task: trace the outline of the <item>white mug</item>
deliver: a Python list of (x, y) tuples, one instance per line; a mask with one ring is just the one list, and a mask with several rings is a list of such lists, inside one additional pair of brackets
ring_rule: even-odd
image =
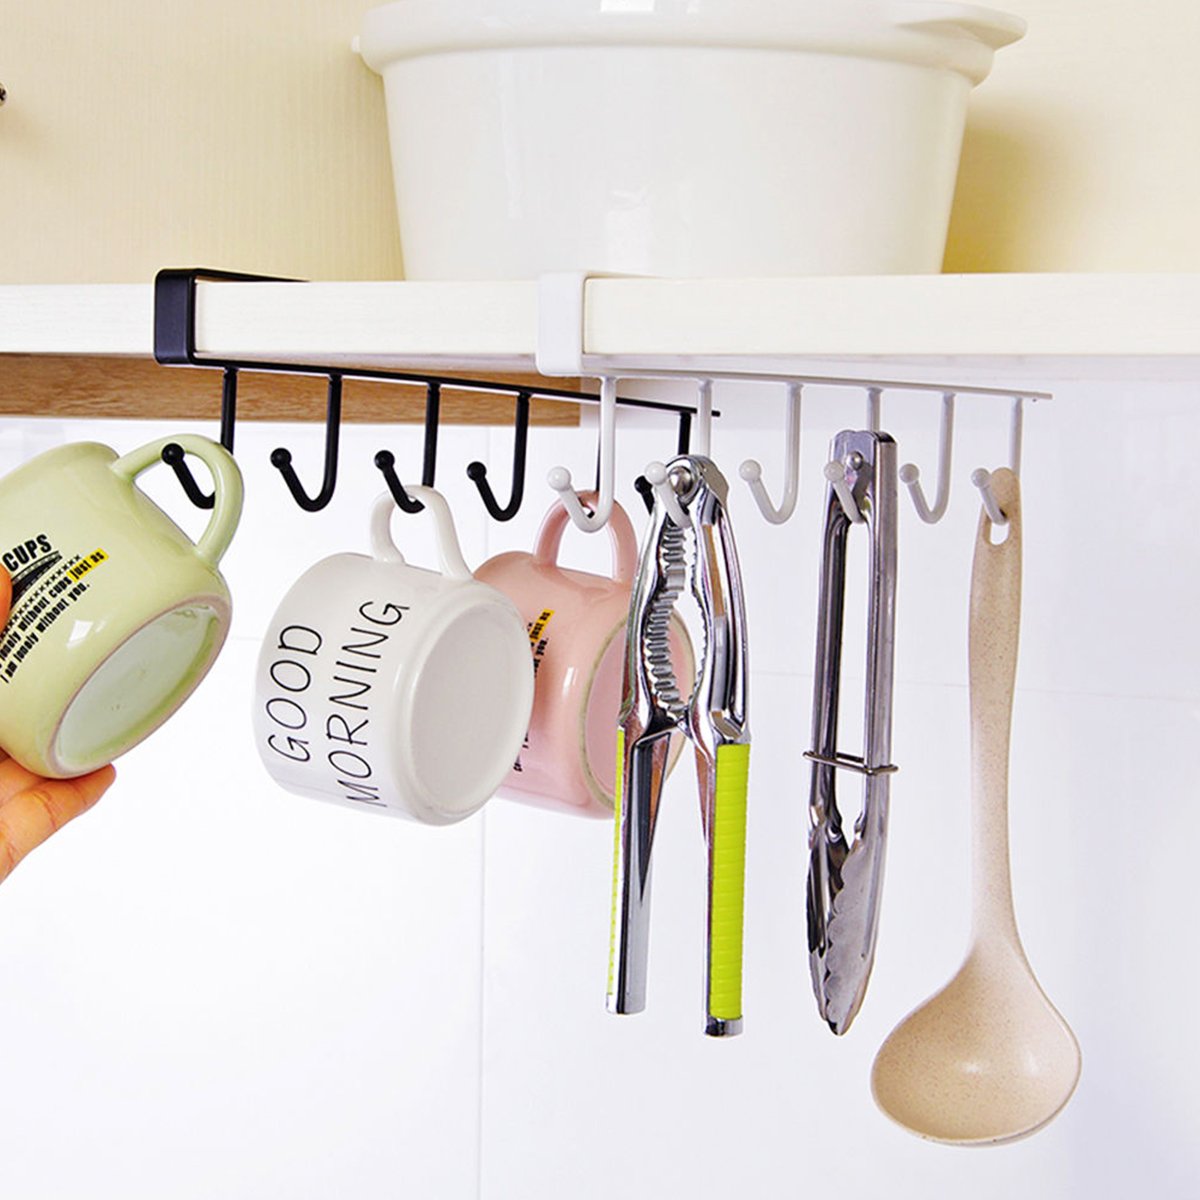
[(270, 775), (289, 791), (349, 806), (394, 814), (430, 824), (449, 824), (470, 816), (489, 799), (509, 771), (519, 751), (533, 704), (534, 678), (527, 634), (514, 605), (496, 589), (475, 580), (464, 562), (446, 501), (436, 490), (410, 488), (435, 521), (442, 573), (408, 564), (392, 540), (389, 527), (396, 506), (389, 494), (377, 499), (371, 516), (371, 555), (345, 553), (326, 558), (308, 570), (289, 591), (273, 617), (262, 646), (257, 667), (254, 730), (258, 751)]

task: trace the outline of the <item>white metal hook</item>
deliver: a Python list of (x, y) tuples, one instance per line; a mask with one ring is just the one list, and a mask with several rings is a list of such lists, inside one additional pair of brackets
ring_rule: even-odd
[[(674, 524), (681, 528), (690, 528), (692, 524), (691, 517), (680, 503), (666, 467), (662, 462), (655, 460), (646, 466), (643, 475)], [(697, 381), (698, 385), (697, 418), (691, 439), (691, 453), (708, 458), (711, 454), (712, 406), (712, 379), (702, 378)]]
[[(1010, 417), (1009, 440), (1009, 465), (1014, 474), (1019, 476), (1023, 437), (1023, 396), (1013, 396)], [(1007, 518), (995, 497), (991, 483), (991, 473), (982, 467), (972, 473), (971, 482), (980, 490), (980, 499), (993, 525), (1003, 525), (1007, 523)]]
[(558, 495), (573, 523), (584, 532), (596, 532), (603, 528), (611, 516), (615, 493), (615, 442), (617, 381), (615, 377), (604, 377), (600, 380), (599, 443), (599, 481), (597, 501), (591, 514), (587, 512), (574, 489), (570, 470), (561, 466), (553, 468), (548, 474), (547, 483)]
[(854, 499), (852, 486), (846, 482), (846, 465), (837, 460), (827, 463), (824, 469), (825, 477), (832, 487), (846, 515), (851, 522), (857, 524), (865, 523), (865, 518)]
[(799, 486), (799, 464), (801, 433), (801, 399), (803, 384), (793, 382), (788, 385), (785, 440), (785, 477), (783, 497), (778, 507), (774, 506), (761, 479), (762, 467), (757, 460), (749, 459), (743, 462), (739, 470), (740, 476), (748, 485), (762, 516), (771, 524), (782, 524), (792, 516), (797, 503)]
[(937, 489), (934, 504), (930, 508), (920, 483), (920, 470), (915, 464), (909, 463), (902, 466), (898, 472), (900, 481), (907, 486), (915, 508), (921, 520), (929, 524), (935, 524), (941, 520), (947, 509), (949, 500), (952, 454), (955, 396), (954, 392), (944, 392), (942, 398), (942, 410), (939, 440)]
[(878, 386), (870, 386), (867, 390), (867, 429), (872, 432), (879, 432), (881, 428), (881, 406), (882, 388)]
[(713, 414), (712, 392), (713, 386), (711, 379), (699, 379), (698, 384), (698, 398), (696, 414), (697, 418), (694, 428), (691, 443), (695, 454), (705, 457), (711, 457), (711, 442)]
[(1007, 523), (1007, 517), (999, 506), (992, 489), (991, 474), (986, 468), (979, 468), (972, 473), (971, 482), (980, 492), (980, 499), (992, 523), (996, 525), (1003, 525)]
[[(864, 524), (866, 519), (859, 508), (853, 494), (853, 488), (846, 481), (847, 468), (845, 464), (835, 460), (827, 463), (824, 469), (824, 476), (833, 489), (848, 519), (855, 524)], [(877, 385), (868, 385), (867, 390), (866, 417), (867, 429), (872, 432), (879, 432), (881, 423), (881, 407), (882, 387)]]
[(659, 501), (665, 508), (671, 520), (680, 528), (691, 528), (691, 518), (681, 504), (670, 480), (666, 466), (657, 460), (647, 464), (644, 476), (653, 489)]

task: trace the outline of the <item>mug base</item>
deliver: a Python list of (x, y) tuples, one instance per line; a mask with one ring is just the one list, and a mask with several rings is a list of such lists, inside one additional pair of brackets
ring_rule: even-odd
[(223, 643), (228, 624), (228, 608), (220, 599), (207, 597), (158, 615), (133, 633), (96, 668), (71, 699), (56, 728), (48, 756), (55, 775), (70, 777), (87, 773), (112, 761), (151, 734), (180, 707), (209, 669)]

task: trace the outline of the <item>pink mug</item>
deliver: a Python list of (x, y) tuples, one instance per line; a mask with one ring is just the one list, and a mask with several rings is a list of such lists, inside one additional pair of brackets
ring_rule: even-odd
[[(542, 522), (532, 554), (516, 550), (492, 557), (475, 571), (475, 577), (504, 593), (516, 606), (528, 629), (535, 667), (534, 703), (527, 736), (515, 765), (496, 793), (500, 797), (595, 817), (612, 817), (614, 806), (616, 734), (623, 689), (626, 621), (639, 548), (628, 515), (616, 504), (607, 528), (612, 542), (613, 574), (611, 578), (558, 566), (557, 555), (569, 517), (561, 503), (555, 503)], [(672, 633), (672, 657), (685, 686), (695, 665), (687, 630), (676, 620)], [(676, 739), (669, 762), (673, 765), (684, 739)]]

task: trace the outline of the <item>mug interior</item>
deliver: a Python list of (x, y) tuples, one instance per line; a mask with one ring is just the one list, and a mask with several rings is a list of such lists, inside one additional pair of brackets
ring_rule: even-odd
[(514, 616), (499, 605), (469, 607), (445, 623), (423, 657), (412, 695), (411, 737), (407, 749), (408, 764), (426, 803), (443, 818), (458, 819), (475, 811), (495, 791), (514, 764), (526, 731), (532, 699), (532, 677), (527, 641), (514, 636)]
[(157, 729), (183, 702), (202, 677), (222, 643), (226, 613), (212, 604), (193, 602), (157, 616), (126, 639), (93, 672), (71, 700), (60, 721), (51, 745), (51, 759), (64, 774), (82, 774), (109, 762)]

